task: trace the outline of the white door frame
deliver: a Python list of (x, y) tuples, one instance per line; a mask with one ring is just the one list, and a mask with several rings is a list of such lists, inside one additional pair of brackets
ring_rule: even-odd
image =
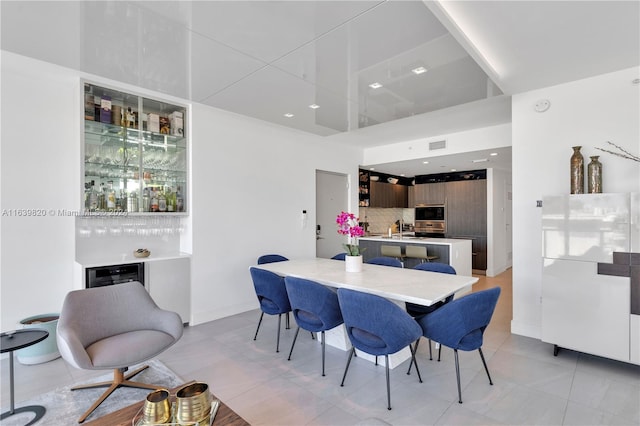
[(338, 234), (335, 220), (338, 214), (342, 211), (347, 211), (349, 207), (349, 176), (343, 173), (339, 173), (322, 170), (316, 170), (316, 257), (330, 258), (340, 252), (344, 252), (342, 245), (345, 242), (344, 237)]

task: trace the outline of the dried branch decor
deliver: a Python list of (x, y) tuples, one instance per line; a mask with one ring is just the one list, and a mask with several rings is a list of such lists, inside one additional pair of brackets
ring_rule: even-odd
[(630, 153), (621, 147), (609, 141), (606, 141), (606, 143), (614, 147), (620, 151), (622, 152), (615, 152), (597, 147), (595, 148), (601, 151), (605, 152), (624, 158), (629, 159), (633, 161), (640, 162), (640, 157), (637, 156)]

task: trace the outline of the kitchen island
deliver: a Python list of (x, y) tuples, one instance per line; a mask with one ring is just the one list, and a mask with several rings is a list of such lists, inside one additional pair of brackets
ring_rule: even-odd
[[(363, 258), (365, 262), (374, 257), (382, 256), (380, 248), (383, 245), (400, 246), (404, 255), (406, 245), (419, 245), (426, 246), (429, 255), (434, 255), (439, 257), (433, 261), (451, 265), (456, 271), (458, 275), (472, 276), (472, 251), (471, 240), (463, 239), (432, 238), (424, 237), (418, 237), (395, 234), (391, 237), (383, 236), (367, 236), (358, 238), (358, 243), (361, 248), (366, 248), (363, 254)], [(406, 268), (413, 268), (421, 261), (418, 259), (413, 259), (407, 258), (403, 261)]]

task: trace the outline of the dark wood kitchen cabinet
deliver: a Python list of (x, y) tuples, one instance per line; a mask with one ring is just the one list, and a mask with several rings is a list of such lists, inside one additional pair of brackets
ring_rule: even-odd
[(486, 180), (477, 180), (446, 182), (447, 206), (447, 237), (452, 238), (470, 239), (472, 243), (472, 270), (477, 271), (484, 271), (487, 267), (487, 189)]
[(387, 208), (403, 208), (407, 207), (408, 199), (408, 190), (407, 186), (374, 181), (370, 181), (370, 207)]
[(487, 232), (487, 191), (486, 180), (477, 180), (446, 182), (447, 210), (447, 234), (452, 235), (481, 235), (486, 236)]
[(447, 195), (446, 190), (446, 182), (438, 182), (436, 183), (427, 183), (415, 185), (415, 193), (414, 195), (415, 205), (426, 204), (445, 204)]

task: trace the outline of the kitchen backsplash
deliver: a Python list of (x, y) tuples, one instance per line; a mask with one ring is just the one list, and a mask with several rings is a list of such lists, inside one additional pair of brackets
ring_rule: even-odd
[(406, 208), (381, 208), (359, 207), (359, 217), (361, 222), (369, 222), (368, 231), (371, 233), (387, 233), (389, 227), (397, 221), (400, 220), (407, 224), (414, 224), (414, 209)]

